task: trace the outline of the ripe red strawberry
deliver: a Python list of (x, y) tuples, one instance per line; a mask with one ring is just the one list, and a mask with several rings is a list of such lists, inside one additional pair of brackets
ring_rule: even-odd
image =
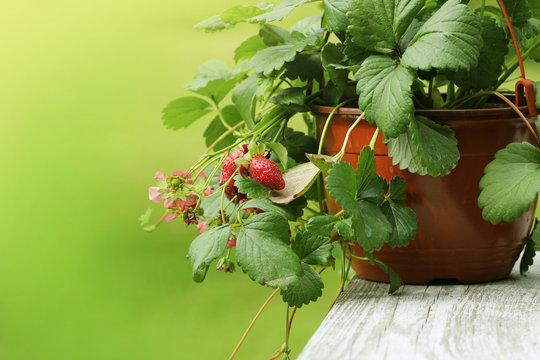
[[(248, 147), (246, 143), (242, 147), (230, 153), (225, 160), (222, 165), (222, 172), (219, 178), (219, 185), (225, 184), (234, 173), (238, 167), (235, 162), (235, 160), (244, 156), (248, 151)], [(237, 187), (233, 185), (236, 180), (232, 179), (227, 186), (225, 190), (225, 194), (229, 200), (236, 195), (241, 199), (245, 199), (246, 198), (245, 194), (239, 194)], [(247, 171), (244, 166), (240, 166), (239, 172), (243, 177), (247, 177)]]
[(255, 181), (260, 184), (267, 188), (275, 190), (282, 190), (285, 186), (285, 182), (281, 173), (277, 165), (272, 161), (260, 155), (259, 155), (252, 158), (250, 162), (249, 169), (252, 176)]

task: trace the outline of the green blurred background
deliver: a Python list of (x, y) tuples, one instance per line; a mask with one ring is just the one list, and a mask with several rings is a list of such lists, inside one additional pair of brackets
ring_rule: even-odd
[[(196, 230), (186, 230), (179, 221), (149, 234), (140, 229), (137, 217), (152, 205), (147, 199), (147, 187), (153, 184), (154, 172), (187, 169), (204, 147), (201, 133), (209, 120), (178, 132), (165, 129), (160, 120), (161, 110), (171, 99), (188, 94), (181, 86), (190, 81), (199, 63), (215, 57), (233, 66), (232, 49), (257, 30), (248, 24), (220, 34), (207, 34), (194, 30), (192, 25), (235, 4), (249, 4), (248, 0), (226, 3), (216, 0), (194, 1), (162, 0), (139, 2), (121, 0), (69, 1), (65, 0), (21, 1), (0, 4), (0, 80), (0, 142), (2, 173), (0, 190), (2, 194), (0, 244), (0, 360), (77, 359), (223, 359), (229, 355), (257, 310), (272, 290), (253, 283), (240, 272), (232, 275), (211, 271), (203, 285), (191, 281), (189, 261), (184, 257)], [(238, 360), (267, 358), (279, 350), (284, 338), (285, 306), (277, 297), (265, 312), (237, 356)], [(338, 273), (329, 272), (325, 296), (320, 302), (298, 311), (292, 334), (292, 347), (296, 356), (324, 316), (337, 289)], [(298, 19), (314, 11), (315, 7), (292, 14)]]
[[(77, 2), (64, 0), (20, 1), (0, 4), (0, 117), (1, 184), (0, 273), (0, 358), (8, 360), (75, 359), (221, 359), (227, 357), (271, 289), (254, 284), (240, 272), (231, 275), (211, 271), (203, 285), (193, 283), (190, 277), (190, 267), (185, 255), (196, 230), (186, 230), (178, 221), (148, 235), (139, 228), (137, 218), (150, 204), (147, 200), (147, 187), (152, 185), (154, 172), (187, 169), (203, 149), (202, 133), (207, 121), (175, 133), (162, 127), (159, 113), (167, 102), (186, 93), (181, 86), (190, 80), (199, 63), (215, 57), (232, 65), (232, 49), (256, 31), (251, 25), (242, 25), (231, 31), (210, 35), (192, 30), (193, 25), (233, 4), (216, 0), (194, 2), (165, 0), (138, 2), (119, 0)], [(260, 360), (278, 351), (283, 341), (285, 305), (276, 298), (260, 319), (236, 358)], [(322, 300), (297, 313), (292, 334), (293, 357), (297, 355), (323, 318), (337, 288), (338, 273), (323, 273), (327, 284)], [(293, 13), (293, 21), (316, 11), (315, 6)], [(234, 0), (234, 4), (248, 4), (246, 0)]]

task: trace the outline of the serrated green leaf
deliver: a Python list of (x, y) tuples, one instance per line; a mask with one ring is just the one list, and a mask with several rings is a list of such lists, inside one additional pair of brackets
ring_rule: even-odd
[(310, 233), (315, 235), (319, 235), (327, 237), (331, 237), (331, 233), (335, 226), (340, 220), (339, 218), (331, 215), (323, 215), (321, 216), (315, 216), (310, 218), (307, 223), (306, 230)]
[(222, 61), (216, 60), (211, 60), (202, 64), (197, 70), (193, 80), (185, 85), (185, 89), (207, 97), (212, 99), (218, 104), (232, 89), (238, 80), (230, 71)]
[(357, 86), (357, 92), (359, 96), (358, 106), (365, 111), (366, 117), (371, 123), (375, 122), (385, 136), (393, 138), (406, 131), (408, 125), (414, 111), (411, 88), (415, 75), (413, 71), (396, 63), (391, 59), (384, 56), (375, 55), (369, 57), (364, 61), (357, 74), (358, 83)]
[[(210, 146), (212, 144), (221, 136), (227, 131), (221, 120), (218, 115), (214, 118), (205, 131), (203, 135), (205, 142), (206, 146)], [(242, 120), (236, 106), (228, 105), (221, 110), (223, 118), (228, 125), (232, 127)], [(229, 134), (215, 145), (213, 149), (216, 151), (221, 149), (229, 145), (233, 144), (236, 139), (232, 134)]]
[(535, 245), (540, 245), (540, 227), (538, 226), (539, 220), (538, 222), (538, 218), (535, 222), (532, 232), (527, 239), (523, 252), (520, 263), (520, 275), (525, 276), (530, 266), (532, 266), (534, 262), (534, 258), (536, 254)]
[(320, 53), (322, 65), (328, 74), (331, 80), (341, 92), (345, 91), (347, 85), (349, 72), (348, 67), (346, 64), (347, 59), (346, 58), (343, 47), (333, 43), (326, 43)]
[(228, 9), (223, 12), (220, 16), (223, 21), (228, 24), (232, 26), (238, 23), (243, 22), (255, 16), (263, 14), (272, 8), (273, 4), (266, 2), (264, 2), (257, 5), (238, 5)]
[(209, 266), (211, 262), (221, 256), (225, 250), (230, 236), (230, 225), (223, 225), (209, 230), (203, 233), (193, 240), (190, 247), (188, 257), (192, 266), (192, 277), (197, 282), (202, 282), (206, 275)]
[(391, 200), (395, 203), (404, 204), (406, 193), (406, 183), (404, 179), (400, 177), (394, 177), (390, 180), (389, 191), (389, 196)]
[(206, 32), (215, 32), (227, 29), (231, 26), (225, 22), (219, 15), (216, 15), (211, 17), (200, 22), (194, 26), (194, 28), (199, 30), (203, 30)]
[(348, 30), (352, 37), (352, 41), (358, 45), (368, 50), (385, 54), (394, 52), (399, 40), (424, 4), (425, 0), (407, 0), (403, 1), (393, 0), (351, 0), (349, 6), (351, 11), (348, 14), (351, 24)]
[(416, 116), (411, 123), (409, 128), (412, 134), (412, 140), (417, 146), (417, 153), (423, 166), (427, 169), (428, 173), (433, 176), (440, 176), (447, 175), (457, 164), (460, 157), (454, 132), (450, 127), (437, 124), (433, 121), (423, 116)]
[(354, 231), (352, 228), (352, 222), (350, 217), (349, 219), (343, 220), (336, 223), (335, 227), (341, 237), (347, 241), (351, 242), (356, 240), (355, 238)]
[(347, 30), (349, 23), (347, 16), (347, 12), (349, 11), (349, 0), (323, 0), (323, 6), (325, 19), (328, 31), (335, 33), (341, 32)]
[(267, 22), (280, 21), (289, 15), (291, 11), (295, 8), (313, 0), (284, 0), (270, 11), (260, 15), (251, 18), (247, 21), (254, 22), (263, 22), (261, 23)]
[(498, 151), (495, 155), (495, 159), (486, 166), (483, 177), (480, 182), (481, 192), (478, 201), (479, 206), (483, 209), (483, 218), (495, 224), (503, 220), (508, 222), (522, 215), (536, 201), (537, 195), (540, 190), (540, 151), (528, 142), (521, 143), (511, 143), (504, 149)]
[(260, 36), (256, 35), (249, 38), (243, 42), (235, 49), (234, 54), (234, 58), (235, 62), (242, 60), (248, 60), (252, 58), (257, 52), (267, 47), (263, 40)]
[(268, 46), (274, 46), (290, 42), (291, 38), (289, 31), (280, 27), (269, 24), (265, 24), (260, 27), (259, 35), (263, 40), (264, 43)]
[(402, 58), (402, 64), (408, 67), (428, 71), (433, 68), (438, 69), (458, 70), (474, 68), (477, 64), (482, 45), (481, 26), (477, 17), (468, 6), (460, 4), (460, 0), (447, 0), (435, 14), (424, 23), (411, 41)]
[(316, 179), (319, 173), (319, 169), (314, 165), (312, 163), (308, 162), (296, 166), (283, 173), (283, 177), (285, 182), (285, 189), (277, 191), (272, 191), (268, 197), (272, 202), (279, 204), (287, 204), (301, 196), (308, 190)]
[(376, 162), (374, 153), (370, 146), (364, 146), (360, 154), (357, 165), (356, 174), (356, 182), (358, 191), (362, 191), (364, 189), (375, 179), (376, 175)]
[(305, 112), (309, 111), (309, 107), (305, 103), (305, 97), (303, 89), (294, 87), (292, 88), (288, 88), (281, 91), (275, 96), (271, 98), (269, 102), (272, 103), (284, 106), (296, 112)]
[(258, 87), (257, 83), (257, 79), (256, 75), (251, 75), (235, 87), (232, 93), (232, 100), (234, 104), (236, 104), (238, 110), (242, 118), (245, 122), (249, 129), (253, 129), (255, 125), (253, 118), (253, 105)]
[(308, 154), (310, 153), (306, 154), (306, 155), (310, 162), (311, 162), (316, 166), (326, 175), (328, 175), (328, 171), (333, 167), (337, 160), (336, 158), (327, 155), (313, 154)]
[(392, 226), (378, 206), (367, 201), (361, 201), (356, 203), (357, 207), (350, 212), (353, 214), (352, 222), (352, 226), (356, 240), (366, 251), (370, 251), (379, 250), (389, 239), (392, 232)]
[(282, 144), (274, 142), (270, 143), (266, 143), (267, 147), (271, 149), (276, 155), (284, 169), (285, 170), (287, 170), (288, 160), (288, 154), (287, 150)]
[(300, 308), (305, 304), (309, 304), (310, 302), (315, 301), (321, 296), (324, 285), (320, 276), (312, 267), (306, 264), (302, 264), (303, 275), (299, 277), (298, 283), (286, 290), (281, 290), (280, 294), (285, 302), (287, 302), (290, 307), (294, 306)]
[(370, 182), (357, 192), (357, 200), (366, 200), (378, 205), (382, 204), (388, 192), (388, 183), (385, 179), (378, 175), (375, 175)]
[(330, 195), (341, 207), (347, 211), (352, 212), (357, 208), (358, 204), (356, 200), (357, 185), (356, 174), (351, 164), (343, 161), (338, 161), (329, 172), (329, 174), (326, 178), (327, 186), (326, 186), (329, 191)]
[(269, 195), (270, 190), (259, 184), (251, 177), (244, 178), (239, 174), (234, 177), (234, 184), (238, 189), (238, 193), (246, 194), (248, 198), (253, 199), (258, 199), (265, 198)]
[(300, 53), (290, 62), (285, 65), (286, 69), (286, 73), (285, 74), (288, 79), (294, 80), (299, 78), (303, 81), (314, 80), (320, 80), (323, 76), (323, 69), (321, 61), (320, 53), (309, 53)]
[(456, 166), (460, 156), (453, 130), (446, 126), (440, 125), (422, 116), (416, 116), (412, 120), (406, 133), (401, 135), (395, 139), (386, 139), (393, 164), (395, 165), (399, 164), (400, 169), (407, 169), (408, 171), (422, 175), (428, 174), (432, 176), (440, 176), (447, 175)]
[(237, 239), (236, 247), (237, 261), (241, 268), (253, 280), (261, 284), (286, 290), (298, 283), (300, 277), (303, 273), (299, 258), (287, 244), (289, 240), (289, 228), (287, 220), (277, 215), (270, 213), (261, 213), (247, 220), (240, 229)]
[(389, 294), (393, 294), (394, 293), (404, 284), (400, 277), (392, 268), (381, 261), (377, 259), (376, 261), (380, 269), (384, 271), (389, 275), (390, 279), (390, 283)]
[(314, 34), (321, 31), (321, 23), (322, 15), (313, 15), (315, 16), (310, 16), (300, 20), (293, 25), (290, 29), (290, 33), (297, 32), (307, 36)]
[(309, 230), (305, 232), (297, 234), (295, 239), (291, 245), (293, 250), (304, 263), (312, 265), (325, 265), (332, 257), (332, 245), (329, 237), (312, 233)]
[(186, 127), (213, 110), (212, 105), (205, 100), (198, 97), (189, 96), (176, 99), (171, 102), (163, 109), (162, 118), (166, 127), (176, 130)]
[(411, 240), (416, 236), (417, 226), (417, 218), (414, 211), (396, 202), (385, 202), (382, 206), (382, 210), (391, 225), (393, 229), (388, 242), (391, 247), (398, 247), (407, 246)]
[(307, 161), (306, 153), (313, 153), (317, 151), (318, 143), (313, 137), (307, 135), (302, 132), (293, 130), (287, 127), (284, 132), (282, 137), (277, 140), (281, 143), (287, 148), (289, 156), (299, 163)]
[(268, 77), (274, 72), (282, 68), (286, 62), (292, 61), (300, 50), (299, 50), (298, 46), (288, 44), (282, 45), (274, 46), (261, 50), (255, 54), (251, 60), (251, 65), (254, 66), (256, 73), (262, 74)]
[(259, 209), (265, 212), (272, 213), (276, 215), (280, 216), (290, 221), (296, 220), (296, 216), (292, 212), (287, 210), (280, 206), (276, 205), (269, 200), (265, 198), (260, 198), (258, 199), (252, 199), (246, 202), (242, 203), (240, 209), (245, 209), (254, 208)]
[(480, 23), (482, 27), (482, 33), (483, 45), (480, 54), (477, 66), (469, 70), (456, 73), (451, 73), (447, 74), (450, 80), (454, 80), (459, 87), (475, 91), (479, 91), (496, 85), (498, 81), (498, 77), (501, 73), (504, 63), (508, 48), (505, 31), (499, 27), (494, 19), (485, 17), (480, 19)]

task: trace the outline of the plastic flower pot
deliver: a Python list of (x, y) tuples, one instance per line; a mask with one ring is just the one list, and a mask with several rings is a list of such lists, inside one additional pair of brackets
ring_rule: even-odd
[[(395, 176), (402, 176), (407, 182), (406, 205), (414, 210), (418, 218), (418, 229), (416, 237), (407, 247), (392, 248), (387, 245), (373, 254), (395, 270), (406, 284), (422, 284), (441, 279), (453, 279), (463, 283), (484, 282), (507, 278), (523, 247), (533, 219), (533, 208), (511, 223), (504, 222), (494, 225), (482, 218), (482, 212), (476, 203), (480, 192), (478, 185), (486, 165), (493, 160), (495, 152), (503, 148), (510, 142), (534, 141), (526, 125), (508, 106), (496, 108), (456, 110), (417, 110), (416, 114), (425, 116), (441, 124), (448, 125), (455, 131), (461, 158), (457, 166), (449, 175), (440, 177), (420, 176), (394, 166), (380, 135), (375, 147), (378, 174), (388, 180)], [(346, 132), (352, 123), (361, 113), (360, 109), (342, 108), (333, 116), (324, 142), (323, 153), (334, 156), (341, 148)], [(349, 162), (355, 167), (361, 150), (370, 140), (376, 127), (363, 120), (354, 130), (348, 142), (343, 160)], [(353, 259), (352, 266), (360, 278), (389, 282), (389, 276), (370, 262)], [(318, 122), (319, 135), (332, 107), (314, 107), (312, 111)], [(330, 213), (336, 213), (341, 209), (327, 193), (328, 208)], [(364, 253), (359, 245), (355, 244), (353, 253), (361, 257)], [(519, 109), (527, 116), (528, 112), (525, 106)]]

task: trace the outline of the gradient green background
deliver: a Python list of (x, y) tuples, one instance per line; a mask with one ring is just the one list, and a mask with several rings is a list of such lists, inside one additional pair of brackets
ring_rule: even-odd
[[(69, 1), (65, 0), (21, 1), (0, 4), (0, 139), (1, 163), (0, 191), (2, 195), (0, 238), (0, 358), (8, 360), (77, 359), (222, 359), (229, 355), (251, 318), (272, 290), (252, 283), (240, 271), (232, 275), (211, 271), (204, 285), (193, 283), (185, 255), (195, 232), (177, 222), (148, 235), (139, 228), (137, 218), (149, 205), (146, 192), (157, 170), (168, 172), (189, 167), (203, 149), (201, 134), (209, 119), (176, 133), (161, 126), (160, 111), (169, 100), (188, 94), (181, 88), (192, 76), (199, 63), (215, 57), (232, 65), (232, 49), (256, 29), (244, 24), (231, 31), (209, 35), (191, 29), (195, 23), (233, 4), (217, 0), (189, 1), (160, 0), (141, 2), (119, 0)], [(269, 357), (281, 347), (286, 307), (275, 298), (240, 351), (237, 359), (257, 359)], [(335, 293), (338, 273), (325, 272), (327, 286), (323, 300), (298, 312), (292, 332), (293, 357), (298, 354), (325, 314)], [(296, 20), (314, 11), (314, 5), (293, 15)], [(250, 2), (234, 0), (235, 5)]]

